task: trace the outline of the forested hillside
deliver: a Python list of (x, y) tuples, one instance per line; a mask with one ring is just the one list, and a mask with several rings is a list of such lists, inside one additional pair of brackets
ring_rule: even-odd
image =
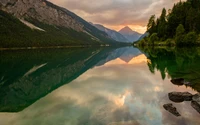
[(162, 40), (164, 44), (181, 46), (199, 44), (199, 40), (200, 26), (200, 0), (188, 0), (185, 2), (180, 1), (176, 4), (174, 4), (173, 8), (168, 10), (168, 12), (164, 7), (160, 16), (161, 17), (156, 18), (156, 16), (152, 15), (149, 20), (147, 27), (147, 31), (150, 33), (149, 37), (141, 41), (140, 43), (144, 44), (148, 43), (149, 44), (158, 44), (156, 43), (162, 44)]
[[(45, 24), (35, 21), (39, 27), (43, 29), (44, 31), (39, 30), (30, 28), (21, 22), (21, 21), (14, 17), (2, 11), (0, 11), (0, 38), (0, 47), (6, 48), (9, 47), (32, 47), (32, 46), (36, 47), (53, 46), (72, 45), (78, 45), (85, 44), (83, 45), (90, 44), (99, 44), (99, 42), (94, 40), (95, 41), (90, 40), (90, 36), (86, 35), (83, 33), (72, 30), (65, 28), (56, 28), (56, 27)], [(76, 39), (77, 37), (82, 38), (80, 39)]]

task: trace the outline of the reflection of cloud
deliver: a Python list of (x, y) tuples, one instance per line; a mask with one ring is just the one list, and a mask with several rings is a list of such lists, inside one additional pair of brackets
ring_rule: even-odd
[(163, 89), (157, 86), (155, 88), (154, 86), (154, 91), (157, 92), (163, 91), (161, 90)]
[(129, 63), (130, 64), (138, 64), (147, 62), (147, 57), (146, 56), (142, 54), (143, 55), (140, 55), (132, 59)]
[[(112, 63), (120, 60), (116, 59), (103, 66), (96, 67), (91, 69), (72, 82), (56, 90), (23, 111), (16, 114), (7, 114), (7, 116), (0, 114), (0, 122), (3, 117), (5, 125), (30, 125), (41, 124), (45, 125), (66, 124), (78, 125), (85, 124), (90, 125), (94, 124), (113, 125), (117, 124), (122, 125), (132, 124), (141, 125), (150, 125), (171, 124), (175, 121), (171, 121), (172, 116), (162, 108), (163, 104), (169, 101), (167, 94), (172, 91), (193, 91), (190, 89), (186, 89), (184, 86), (180, 87), (174, 86), (170, 83), (169, 79), (164, 81), (162, 79), (159, 72), (155, 72), (155, 74), (151, 74), (145, 61), (138, 61), (139, 63), (124, 64), (122, 63)], [(195, 110), (183, 110), (191, 104), (183, 103), (178, 110), (182, 110), (183, 115), (183, 119), (175, 119), (176, 123), (180, 122), (184, 119), (187, 123), (200, 122)], [(144, 60), (144, 55), (141, 55), (134, 59)], [(195, 113), (195, 116), (190, 115)], [(14, 116), (11, 119), (10, 116)]]
[(129, 59), (131, 60), (126, 62), (120, 58), (117, 58), (117, 59), (107, 63), (104, 65), (116, 65), (129, 64), (129, 65), (132, 64), (138, 64), (147, 62), (147, 57), (146, 56), (142, 54), (143, 55), (135, 56), (137, 57), (132, 57), (132, 59)]
[(116, 105), (120, 107), (124, 106), (125, 101), (126, 97), (131, 93), (129, 91), (125, 91), (125, 93), (119, 97), (114, 98), (114, 101)]
[(104, 65), (115, 65), (119, 64), (119, 65), (123, 64), (127, 64), (127, 63), (119, 58), (117, 58), (117, 59), (107, 63)]

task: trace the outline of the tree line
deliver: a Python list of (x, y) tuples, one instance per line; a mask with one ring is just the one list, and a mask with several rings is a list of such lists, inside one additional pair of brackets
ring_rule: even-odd
[(181, 1), (175, 4), (174, 4), (173, 8), (168, 10), (168, 12), (164, 7), (160, 16), (161, 17), (156, 18), (155, 14), (151, 16), (147, 25), (147, 31), (149, 34), (149, 36), (141, 41), (140, 40), (140, 44), (145, 44), (145, 43), (153, 45), (158, 43), (160, 44), (175, 45), (180, 46), (191, 45), (200, 44), (200, 33), (200, 0), (188, 0), (184, 2)]

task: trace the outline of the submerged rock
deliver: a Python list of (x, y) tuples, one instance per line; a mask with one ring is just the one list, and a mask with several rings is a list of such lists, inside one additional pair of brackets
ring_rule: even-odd
[(179, 112), (177, 111), (176, 107), (172, 106), (174, 105), (170, 103), (169, 104), (165, 104), (163, 105), (164, 109), (176, 116), (178, 117), (181, 116)]
[(186, 85), (190, 85), (191, 83), (186, 81), (182, 78), (177, 78), (179, 79), (172, 79), (171, 82), (175, 85), (180, 85), (178, 86)]
[(192, 99), (191, 105), (196, 111), (200, 113), (200, 93), (196, 94), (195, 94)]
[(193, 95), (191, 93), (187, 92), (172, 92), (168, 94), (170, 100), (177, 103), (185, 101), (192, 101), (192, 99)]

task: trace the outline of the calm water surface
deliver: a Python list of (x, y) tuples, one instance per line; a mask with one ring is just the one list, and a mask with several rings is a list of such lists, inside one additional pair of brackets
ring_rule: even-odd
[[(168, 93), (173, 92), (188, 92), (195, 94), (199, 91), (198, 78), (200, 55), (198, 51), (183, 50), (173, 50), (157, 49), (141, 51), (132, 47), (127, 47), (123, 48), (98, 48), (66, 49), (44, 50), (36, 50), (4, 51), (0, 52), (1, 57), (0, 66), (0, 125), (200, 125), (200, 115), (196, 110), (192, 108), (190, 102), (175, 103), (169, 100)], [(185, 78), (194, 84), (191, 87), (187, 86), (176, 86), (169, 81), (173, 78)], [(172, 102), (182, 116), (177, 117), (165, 110), (162, 105)]]

